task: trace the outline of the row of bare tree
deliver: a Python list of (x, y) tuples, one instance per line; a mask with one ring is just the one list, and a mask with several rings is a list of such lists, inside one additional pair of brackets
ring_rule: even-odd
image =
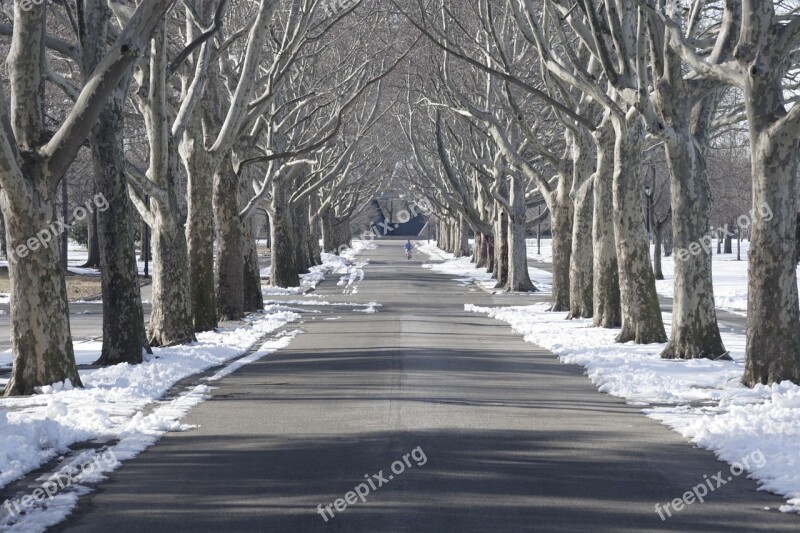
[[(299, 275), (320, 262), (320, 238), (331, 251), (350, 241), (349, 222), (377, 186), (386, 166), (384, 139), (371, 131), (387, 112), (384, 79), (405, 58), (387, 10), (353, 3), (331, 15), (319, 0), (204, 0), (176, 3), (172, 0), (143, 0), (135, 4), (102, 0), (66, 0), (4, 10), (0, 33), (8, 37), (7, 79), (0, 92), (0, 200), (9, 250), (22, 246), (57, 219), (57, 189), (81, 150), (90, 151), (96, 190), (111, 206), (98, 214), (97, 227), (102, 278), (103, 346), (99, 364), (138, 363), (149, 348), (191, 342), (196, 334), (263, 307), (254, 214), (265, 209), (270, 218), (271, 284), (285, 287), (299, 285)], [(67, 380), (80, 387), (71, 338), (65, 280), (58, 247), (41, 247), (10, 265), (13, 367), (5, 395), (32, 394), (40, 386)], [(140, 216), (150, 229), (153, 265), (152, 310), (148, 325), (143, 317), (133, 231)]]
[[(508, 291), (534, 290), (527, 271), (525, 232), (548, 216), (553, 238), (553, 310), (592, 319), (598, 327), (620, 327), (619, 342), (665, 342), (664, 358), (726, 357), (715, 314), (710, 253), (692, 254), (676, 263), (672, 335), (666, 336), (651, 266), (642, 187), (643, 163), (660, 151), (669, 173), (669, 210), (674, 248), (684, 250), (704, 241), (712, 220), (708, 152), (731, 125), (747, 124), (753, 206), (768, 206), (772, 217), (754, 217), (751, 227), (746, 385), (800, 379), (800, 319), (795, 268), (796, 178), (800, 106), (793, 106), (800, 53), (800, 7), (787, 0), (695, 0), (675, 3), (658, 0), (390, 0), (363, 0), (335, 10), (320, 0), (143, 0), (135, 6), (114, 0), (62, 0), (5, 11), (0, 30), (8, 56), (6, 82), (0, 91), (0, 200), (9, 250), (17, 249), (57, 219), (57, 189), (82, 149), (92, 155), (95, 188), (112, 206), (96, 215), (103, 288), (103, 364), (141, 362), (143, 349), (193, 341), (194, 335), (263, 306), (254, 214), (266, 210), (270, 220), (270, 284), (296, 287), (301, 274), (320, 261), (320, 250), (333, 251), (350, 242), (351, 223), (386, 179), (397, 180), (436, 208), (440, 243), (458, 256), (469, 254), (468, 233), (475, 233), (474, 261), (490, 268)], [(14, 363), (5, 394), (30, 394), (40, 386), (69, 379), (80, 386), (71, 340), (61, 251), (45, 246), (9, 265)], [(133, 241), (138, 216), (150, 227), (154, 275), (150, 324), (144, 322)], [(649, 223), (663, 236), (668, 218), (655, 216)]]
[(723, 141), (732, 124), (747, 124), (753, 213), (750, 231), (746, 365), (743, 382), (750, 386), (790, 380), (800, 384), (800, 314), (795, 263), (796, 185), (800, 106), (794, 104), (800, 67), (800, 7), (796, 2), (763, 0), (694, 0), (676, 3), (659, 0), (436, 0), (428, 3), (394, 0), (395, 7), (426, 37), (430, 60), (407, 76), (406, 107), (398, 116), (412, 153), (406, 172), (419, 191), (432, 199), (441, 220), (441, 246), (458, 255), (467, 254), (467, 228), (475, 232), (475, 261), (495, 273), (499, 285), (511, 290), (530, 290), (525, 254), (525, 231), (536, 219), (527, 215), (538, 201), (546, 204), (553, 236), (553, 311), (567, 312), (569, 318), (592, 317), (596, 326), (621, 329), (618, 342), (666, 342), (662, 358), (727, 358), (715, 312), (710, 252), (684, 254), (675, 262), (672, 328), (667, 339), (658, 301), (646, 227), (643, 161), (662, 152), (669, 175), (668, 198), (674, 249), (694, 250), (710, 231), (712, 206), (708, 165), (710, 148)]

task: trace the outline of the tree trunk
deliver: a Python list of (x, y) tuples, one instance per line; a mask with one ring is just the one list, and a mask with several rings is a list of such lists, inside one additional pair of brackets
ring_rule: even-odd
[(257, 227), (257, 223), (255, 217), (251, 216), (244, 223), (244, 251), (243, 274), (243, 308), (245, 312), (254, 312), (264, 308), (263, 294), (261, 287), (261, 278), (259, 260), (257, 252), (257, 243), (256, 239)]
[[(537, 255), (541, 255), (541, 225), (542, 223), (540, 218), (537, 223), (537, 233), (536, 237), (537, 249)], [(541, 206), (540, 206), (538, 215), (541, 215)]]
[(4, 257), (8, 257), (8, 253), (6, 237), (5, 221), (5, 217), (0, 213), (0, 250)]
[(553, 277), (552, 300), (550, 311), (557, 312), (569, 312), (570, 296), (569, 282), (571, 255), (571, 243), (574, 205), (567, 193), (558, 190), (553, 194), (557, 196), (552, 203), (551, 212), (552, 256)]
[(86, 262), (81, 266), (84, 268), (100, 268), (100, 248), (98, 230), (98, 213), (96, 208), (87, 222), (87, 243), (88, 257)]
[(614, 119), (616, 139), (613, 184), (613, 201), (615, 238), (618, 260), (622, 318), (622, 327), (616, 341), (624, 343), (630, 341), (640, 344), (667, 341), (649, 257), (649, 245), (642, 205), (641, 179), (640, 174), (644, 140), (644, 129), (642, 121), (636, 111), (631, 111), (627, 120)]
[(754, 122), (751, 126), (751, 159), (753, 183), (753, 210), (749, 256), (747, 323), (746, 366), (742, 381), (747, 385), (779, 383), (785, 379), (800, 384), (800, 322), (796, 270), (794, 256), (796, 213), (796, 165), (797, 139), (780, 131), (772, 138)]
[(199, 125), (199, 120), (192, 120), (180, 144), (180, 150), (188, 176), (187, 185), (188, 211), (186, 231), (189, 259), (189, 276), (194, 318), (194, 328), (196, 332), (212, 330), (217, 326), (217, 311), (215, 299), (214, 252), (213, 179), (210, 157), (205, 153), (202, 141), (202, 129)]
[(189, 284), (189, 263), (185, 230), (185, 218), (178, 195), (184, 193), (180, 189), (177, 153), (167, 120), (169, 115), (166, 104), (167, 85), (166, 80), (167, 61), (166, 20), (161, 20), (153, 37), (151, 45), (149, 77), (147, 96), (141, 100), (150, 151), (147, 175), (157, 190), (150, 197), (149, 206), (143, 204), (137, 196), (132, 195), (140, 212), (151, 227), (151, 249), (154, 265), (152, 289), (152, 308), (148, 331), (148, 340), (151, 346), (167, 346), (194, 341), (191, 295)]
[(349, 248), (351, 245), (352, 237), (352, 233), (349, 218), (346, 218), (339, 220), (338, 217), (334, 226), (337, 235), (336, 240), (337, 244), (336, 249), (337, 256), (342, 248), (345, 247)]
[[(175, 221), (172, 213), (162, 213), (157, 206), (154, 216), (154, 226), (152, 230), (152, 250), (154, 265), (152, 288), (152, 308), (148, 333), (149, 343), (153, 346), (170, 346), (195, 341), (193, 324), (189, 280), (186, 274), (189, 266), (187, 245), (183, 226)], [(177, 199), (174, 205), (177, 210)]]
[[(147, 263), (152, 261), (152, 256), (150, 246), (150, 231), (149, 227), (145, 221), (141, 219), (141, 242), (141, 251), (139, 260)], [(145, 266), (147, 269), (147, 264)]]
[(478, 232), (475, 232), (474, 243), (474, 247), (472, 253), (471, 262), (475, 264), (477, 268), (480, 267), (483, 261), (483, 253), (482, 234)]
[[(68, 270), (68, 245), (69, 235), (68, 231), (63, 231), (60, 236), (60, 246), (61, 248), (60, 259), (61, 266), (65, 274)], [(60, 181), (61, 186), (62, 214), (62, 221), (67, 222), (69, 218), (68, 207), (68, 180), (66, 176), (63, 176)]]
[(456, 250), (456, 257), (466, 257), (470, 255), (469, 242), (469, 226), (464, 215), (459, 215), (459, 218), (456, 223), (458, 229), (457, 233)]
[(518, 174), (512, 175), (509, 199), (513, 212), (509, 222), (509, 277), (507, 287), (508, 291), (528, 292), (537, 290), (529, 276), (527, 260), (526, 229), (525, 181)]
[[(318, 265), (322, 264), (320, 243), (321, 239), (321, 225), (319, 215), (312, 218), (311, 231), (311, 238), (309, 244), (309, 250), (312, 265)], [(314, 194), (310, 200), (310, 213), (317, 213), (320, 206), (320, 197)]]
[(732, 254), (732, 241), (731, 228), (735, 225), (732, 223), (726, 223), (725, 228), (725, 234), (723, 248), (723, 253), (728, 254)]
[(737, 261), (741, 261), (741, 229), (740, 227), (737, 231)]
[(594, 310), (593, 323), (594, 327), (615, 328), (621, 326), (621, 309), (618, 266), (614, 230), (614, 211), (608, 207), (613, 205), (613, 170), (614, 136), (606, 117), (602, 126), (594, 133), (597, 150), (597, 160), (593, 183), (593, 206), (594, 212), (592, 233), (593, 245), (593, 298)]
[(444, 220), (440, 220), (437, 226), (437, 245), (445, 251), (448, 251), (449, 243), (448, 231), (447, 224)]
[(658, 223), (653, 225), (654, 247), (653, 267), (654, 275), (656, 280), (665, 280), (662, 268), (662, 245), (663, 225)]
[(593, 313), (593, 250), (592, 231), (594, 202), (593, 197), (592, 177), (594, 170), (595, 157), (591, 147), (591, 139), (587, 135), (573, 135), (573, 171), (572, 190), (574, 209), (570, 262), (570, 305), (567, 319), (590, 318)]
[(217, 238), (216, 277), (215, 282), (216, 292), (217, 318), (224, 321), (239, 320), (244, 316), (244, 266), (243, 229), (239, 214), (239, 179), (231, 164), (230, 157), (226, 157), (218, 167), (214, 174), (213, 191), (213, 211)]
[(497, 281), (495, 287), (505, 289), (508, 279), (509, 269), (508, 254), (509, 250), (508, 235), (508, 217), (502, 209), (497, 209), (497, 219), (495, 223), (495, 238), (498, 245), (495, 256), (496, 260), (495, 277)]
[(670, 173), (670, 193), (673, 222), (673, 242), (677, 249), (674, 264), (674, 291), (672, 325), (669, 340), (660, 357), (668, 359), (717, 358), (727, 354), (718, 329), (713, 292), (710, 224), (711, 193), (707, 175), (705, 154), (708, 144), (711, 120), (717, 108), (719, 92), (712, 92), (695, 101), (683, 77), (683, 65), (676, 53), (668, 51), (665, 58), (665, 70), (656, 87), (656, 101), (660, 118), (670, 127), (665, 138), (665, 153)]
[[(11, 206), (5, 190), (0, 190), (0, 202), (6, 221), (6, 237), (9, 247), (10, 304), (11, 308), (11, 345), (14, 356), (11, 377), (4, 390), (4, 396), (33, 394), (38, 387), (69, 380), (73, 386), (82, 386), (75, 362), (70, 326), (64, 272), (60, 265), (60, 254), (48, 228), (56, 218), (55, 204), (47, 195), (49, 191), (42, 192), (32, 187), (33, 205), (25, 209), (20, 206)], [(47, 240), (36, 235), (43, 235), (47, 231)]]
[(272, 199), (269, 212), (270, 218), (271, 240), (271, 274), (270, 285), (277, 287), (296, 287), (300, 285), (300, 280), (296, 266), (296, 255), (294, 247), (292, 225), (292, 217), (285, 187), (280, 183), (274, 183), (272, 189)]
[(309, 221), (309, 204), (308, 200), (303, 200), (292, 207), (292, 228), (294, 231), (293, 241), (294, 245), (296, 267), (298, 274), (304, 274), (308, 273), (310, 268), (313, 265), (310, 251), (311, 229)]
[(484, 267), (488, 270), (494, 263), (494, 236), (490, 234), (484, 234), (482, 239), (485, 252), (484, 254), (486, 263)]
[(793, 47), (781, 48), (775, 43), (782, 39), (788, 26), (779, 24), (774, 3), (743, 0), (740, 40), (734, 53), (744, 80), (744, 95), (750, 135), (753, 210), (749, 257), (746, 364), (742, 382), (747, 385), (779, 383), (787, 379), (800, 384), (800, 314), (794, 253), (797, 209), (797, 160), (800, 119), (796, 105), (788, 110), (784, 104), (782, 81), (785, 74), (785, 59)]
[(120, 89), (101, 114), (96, 128), (90, 139), (94, 161), (96, 188), (103, 195), (109, 207), (102, 211), (96, 210), (100, 253), (103, 315), (103, 341), (101, 357), (96, 364), (112, 365), (124, 362), (133, 364), (142, 362), (142, 349), (149, 351), (146, 337), (133, 232), (135, 218), (128, 194), (125, 170), (123, 114), (124, 110), (125, 90)]
[(672, 227), (671, 216), (670, 214), (668, 226), (668, 231), (662, 231), (662, 242), (663, 256), (668, 257), (672, 255), (673, 251), (673, 234)]
[(677, 250), (674, 263), (674, 293), (672, 327), (669, 341), (660, 357), (670, 359), (717, 358), (726, 353), (717, 325), (712, 282), (709, 225), (711, 200), (703, 154), (696, 149), (698, 142), (686, 131), (676, 128), (674, 139), (666, 143), (666, 152), (671, 179), (671, 200), (673, 217), (673, 241)]
[(336, 222), (333, 210), (333, 208), (326, 208), (320, 215), (320, 222), (322, 229), (323, 251), (327, 253), (337, 253), (338, 255), (335, 222)]

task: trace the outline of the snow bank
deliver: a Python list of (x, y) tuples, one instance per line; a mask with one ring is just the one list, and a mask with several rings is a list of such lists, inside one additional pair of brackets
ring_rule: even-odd
[[(314, 288), (321, 282), (325, 280), (327, 275), (341, 275), (339, 285), (344, 287), (343, 292), (352, 294), (357, 293), (357, 283), (364, 278), (363, 267), (369, 262), (356, 260), (356, 256), (366, 249), (374, 249), (376, 245), (367, 241), (359, 240), (354, 240), (351, 247), (347, 248), (338, 255), (327, 253), (321, 253), (322, 264), (311, 267), (309, 273), (300, 275), (301, 285), (297, 287), (286, 288), (274, 287), (262, 287), (262, 293), (267, 296), (284, 295), (296, 295), (305, 293)], [(268, 277), (270, 268), (264, 268), (261, 273), (262, 277)]]
[[(455, 280), (465, 285), (476, 282), (486, 290), (495, 289), (496, 281), (484, 268), (476, 268), (469, 257), (457, 258), (452, 254), (443, 251), (437, 247), (435, 243), (417, 243), (417, 247), (419, 251), (427, 255), (436, 262), (422, 264), (422, 268), (428, 269), (445, 274), (457, 276)], [(539, 291), (546, 293), (552, 291), (552, 274), (547, 271), (533, 267), (528, 267), (529, 275)]]
[[(712, 361), (708, 360), (670, 361), (659, 358), (663, 344), (640, 345), (614, 343), (618, 331), (592, 327), (589, 319), (565, 321), (562, 313), (547, 313), (547, 303), (530, 306), (489, 308), (466, 304), (466, 310), (481, 313), (508, 323), (527, 341), (552, 351), (564, 363), (581, 365), (599, 390), (626, 399), (630, 404), (645, 406), (644, 412), (675, 430), (695, 444), (712, 451), (722, 460), (731, 463), (758, 450), (763, 453), (767, 464), (748, 475), (758, 481), (761, 488), (784, 496), (789, 500), (780, 510), (800, 513), (800, 387), (789, 382), (750, 389), (740, 384), (743, 368), (745, 336), (733, 333), (723, 334), (723, 340), (735, 361)], [(670, 324), (670, 316), (665, 313), (665, 323)]]
[[(266, 343), (256, 352), (240, 360), (231, 361), (249, 350), (266, 335), (301, 316), (297, 313), (268, 309), (249, 319), (245, 326), (198, 334), (198, 341), (189, 345), (157, 349), (140, 365), (121, 364), (109, 367), (80, 371), (84, 389), (73, 388), (68, 382), (44, 387), (41, 393), (30, 397), (0, 399), (0, 479), (1, 487), (69, 451), (69, 446), (78, 442), (120, 440), (111, 449), (120, 461), (133, 457), (155, 442), (166, 432), (187, 429), (179, 422), (189, 409), (206, 399), (209, 389), (206, 384), (199, 385), (172, 400), (162, 403), (157, 401), (178, 381), (208, 369), (228, 363), (220, 372), (229, 373), (243, 365), (285, 346), (291, 337), (285, 336)], [(89, 490), (81, 485), (74, 485), (60, 492), (54, 504), (52, 499), (30, 510), (24, 515), (1, 517), (0, 527), (11, 527), (26, 531), (40, 531), (64, 518), (76, 504), (78, 496)]]

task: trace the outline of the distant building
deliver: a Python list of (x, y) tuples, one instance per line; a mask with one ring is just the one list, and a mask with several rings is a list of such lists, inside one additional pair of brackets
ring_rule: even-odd
[(427, 221), (427, 217), (416, 208), (400, 198), (387, 198), (374, 198), (372, 202), (375, 215), (372, 221), (372, 225), (381, 237), (415, 237), (419, 235)]

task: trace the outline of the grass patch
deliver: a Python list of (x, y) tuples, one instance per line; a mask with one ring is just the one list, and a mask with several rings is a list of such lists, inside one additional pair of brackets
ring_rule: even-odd
[[(70, 273), (66, 276), (67, 293), (69, 301), (81, 300), (94, 297), (98, 297), (101, 293), (101, 280), (100, 276), (89, 276)], [(0, 268), (0, 293), (7, 296), (10, 292), (10, 282), (7, 268)]]

